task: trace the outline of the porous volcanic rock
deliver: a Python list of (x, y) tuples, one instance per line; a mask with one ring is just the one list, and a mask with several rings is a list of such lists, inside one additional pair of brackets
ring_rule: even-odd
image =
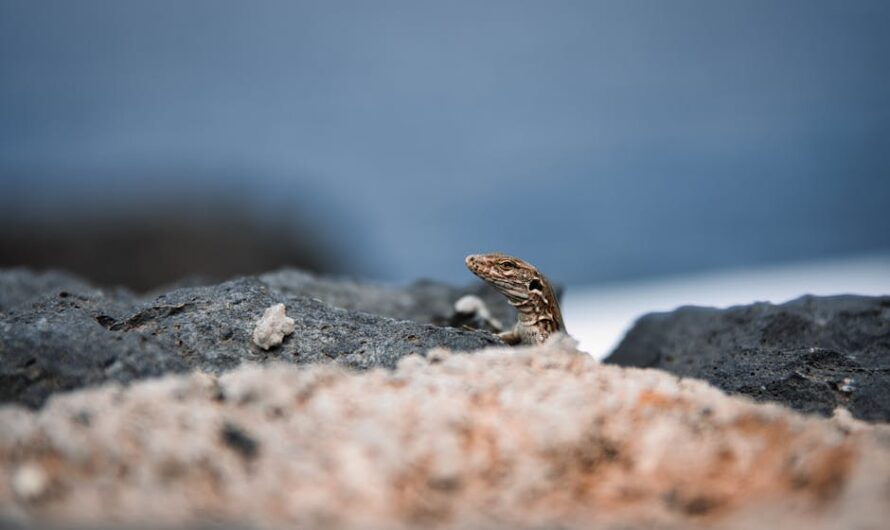
[(397, 287), (339, 278), (328, 278), (295, 269), (285, 269), (264, 274), (258, 278), (272, 289), (288, 295), (315, 298), (333, 306), (390, 317), (395, 319), (442, 325), (448, 322), (453, 315), (454, 303), (464, 295), (474, 295), (480, 298), (489, 309), (493, 317), (505, 323), (516, 322), (516, 311), (506, 301), (505, 297), (484, 283), (478, 281), (469, 287), (458, 289), (443, 283), (427, 280), (421, 280), (402, 287)]
[(838, 406), (846, 407), (857, 419), (890, 422), (890, 296), (870, 297), (849, 295), (828, 297), (805, 296), (780, 305), (765, 303), (733, 307), (725, 310), (699, 307), (682, 307), (673, 312), (649, 314), (639, 319), (620, 344), (604, 362), (627, 366), (659, 368), (681, 376), (700, 378), (728, 392), (744, 394), (759, 400), (774, 401), (804, 412), (828, 415)]
[[(34, 302), (50, 293), (93, 292), (96, 290), (83, 280), (72, 275), (58, 271), (50, 271), (42, 273), (36, 273), (24, 268), (12, 268), (10, 269), (0, 269), (0, 313), (10, 312), (18, 306), (24, 306)], [(118, 293), (123, 296), (124, 291), (122, 290)]]
[(101, 290), (69, 275), (55, 272), (36, 274), (23, 269), (0, 271), (0, 402), (14, 401), (37, 407), (53, 392), (97, 384), (110, 379), (124, 382), (135, 379), (185, 371), (190, 367), (171, 350), (165, 349), (159, 341), (133, 334), (113, 333), (100, 324), (107, 319), (122, 318), (130, 312), (139, 299), (124, 289)]
[(426, 528), (541, 529), (639, 529), (885, 528), (890, 516), (890, 430), (854, 420), (843, 409), (832, 419), (801, 415), (782, 407), (729, 396), (701, 381), (678, 378), (664, 372), (602, 365), (564, 341), (522, 348), (492, 348), (470, 355), (436, 351), (402, 358), (396, 370), (354, 371), (335, 364), (300, 366), (281, 363), (240, 367), (217, 377), (205, 374), (173, 375), (125, 386), (114, 384), (53, 396), (45, 408), (34, 412), (18, 406), (0, 407), (0, 517), (34, 529), (61, 522), (82, 527), (193, 528), (209, 521), (269, 529), (300, 528), (375, 529)]
[[(123, 382), (196, 368), (217, 374), (246, 362), (281, 360), (296, 363), (335, 362), (357, 368), (394, 367), (400, 357), (414, 353), (421, 354), (437, 346), (469, 351), (501, 342), (498, 338), (486, 332), (442, 326), (451, 318), (453, 300), (474, 289), (459, 289), (433, 283), (406, 288), (388, 288), (320, 278), (288, 270), (259, 277), (245, 277), (215, 285), (174, 289), (168, 292), (141, 297), (123, 289), (101, 289), (62, 273), (35, 273), (20, 269), (0, 271), (0, 402), (14, 401), (34, 407), (41, 405), (53, 392), (93, 385), (109, 380)], [(252, 343), (254, 324), (268, 307), (284, 302), (288, 316), (295, 320), (296, 330), (281, 346), (266, 352)], [(491, 296), (493, 308), (504, 310), (505, 303)]]

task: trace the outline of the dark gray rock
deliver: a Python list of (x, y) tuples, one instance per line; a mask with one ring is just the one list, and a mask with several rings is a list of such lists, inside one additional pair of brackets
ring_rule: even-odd
[[(247, 361), (281, 360), (295, 363), (334, 362), (355, 368), (394, 367), (401, 357), (439, 347), (469, 351), (500, 343), (497, 337), (482, 331), (436, 326), (451, 319), (453, 301), (467, 291), (425, 282), (401, 289), (322, 279), (293, 271), (237, 279), (216, 285), (181, 288), (157, 296), (140, 298), (125, 290), (101, 290), (66, 275), (43, 275), (17, 270), (0, 273), (0, 402), (18, 402), (37, 408), (54, 392), (92, 385), (111, 380), (121, 382), (197, 368), (218, 374)], [(253, 326), (267, 307), (283, 302), (297, 329), (278, 347), (266, 352), (252, 343)], [(513, 310), (496, 298), (492, 308)], [(379, 305), (381, 314), (371, 314)]]
[(83, 290), (78, 293), (60, 291), (56, 294), (48, 294), (25, 307), (22, 303), (9, 312), (0, 312), (0, 402), (14, 401), (31, 406), (40, 406), (51, 393), (114, 380), (123, 382), (188, 369), (188, 365), (159, 341), (142, 335), (110, 332), (102, 323), (114, 315), (123, 315), (127, 310), (120, 300), (107, 298), (98, 290)]
[(95, 288), (75, 276), (59, 271), (50, 271), (38, 273), (22, 268), (13, 268), (11, 269), (0, 269), (0, 312), (6, 312), (11, 311), (18, 306), (26, 306), (49, 294), (96, 292)]
[[(123, 319), (104, 323), (110, 331), (147, 335), (163, 342), (166, 349), (175, 352), (190, 365), (212, 372), (220, 372), (237, 366), (242, 360), (259, 361), (281, 359), (297, 363), (328, 362), (333, 360), (355, 368), (394, 367), (400, 357), (413, 353), (423, 354), (429, 348), (440, 346), (461, 350), (474, 350), (499, 342), (492, 335), (472, 330), (461, 330), (402, 320), (332, 306), (317, 299), (287, 294), (254, 277), (247, 277), (212, 286), (178, 289), (143, 304), (132, 314)], [(295, 319), (295, 332), (286, 338), (280, 347), (266, 351), (254, 345), (251, 338), (255, 322), (266, 308), (277, 303), (285, 303), (289, 317)]]
[(849, 409), (854, 416), (867, 421), (890, 421), (890, 296), (878, 297), (850, 296), (820, 297), (806, 296), (781, 305), (761, 303), (722, 310), (697, 307), (684, 307), (668, 313), (650, 314), (640, 318), (606, 362), (625, 366), (654, 367), (682, 376), (704, 379), (727, 392), (747, 395), (762, 401), (775, 401), (803, 412), (829, 415), (837, 405)]
[(273, 289), (287, 295), (315, 298), (335, 307), (381, 315), (400, 320), (412, 320), (418, 322), (445, 325), (453, 315), (453, 304), (464, 295), (474, 295), (483, 300), (494, 318), (499, 319), (505, 326), (513, 324), (517, 318), (515, 310), (507, 303), (506, 298), (484, 283), (478, 282), (466, 288), (457, 288), (438, 282), (423, 280), (401, 287), (324, 277), (293, 269), (284, 269), (262, 275), (258, 278)]

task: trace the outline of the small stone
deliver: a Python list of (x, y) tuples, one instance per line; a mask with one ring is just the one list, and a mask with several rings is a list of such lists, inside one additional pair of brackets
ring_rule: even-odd
[(43, 468), (39, 464), (31, 463), (26, 463), (19, 468), (15, 473), (12, 482), (13, 489), (17, 496), (28, 501), (35, 500), (41, 497), (46, 491), (49, 485), (49, 478)]
[(477, 295), (465, 295), (456, 301), (454, 305), (455, 312), (469, 314), (478, 314), (484, 318), (490, 317), (490, 313), (484, 302)]
[(486, 303), (479, 296), (472, 294), (468, 294), (458, 299), (454, 305), (454, 313), (451, 324), (456, 325), (466, 323), (476, 328), (493, 330), (497, 331), (504, 330), (501, 321), (493, 317)]
[(255, 459), (259, 451), (259, 445), (257, 441), (240, 427), (232, 423), (226, 422), (221, 431), (221, 437), (223, 441), (228, 447), (237, 452), (240, 456), (246, 460), (250, 460)]
[(257, 321), (253, 336), (253, 342), (258, 346), (266, 350), (279, 345), (283, 342), (284, 337), (293, 333), (295, 329), (295, 323), (294, 319), (287, 317), (284, 304), (279, 303), (266, 309), (261, 319)]

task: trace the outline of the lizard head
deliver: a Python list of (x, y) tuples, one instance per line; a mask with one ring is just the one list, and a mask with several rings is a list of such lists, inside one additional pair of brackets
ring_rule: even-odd
[(500, 253), (468, 255), (465, 261), (466, 265), (471, 272), (491, 285), (510, 300), (514, 305), (525, 302), (534, 294), (543, 294), (547, 282), (536, 268), (523, 260)]

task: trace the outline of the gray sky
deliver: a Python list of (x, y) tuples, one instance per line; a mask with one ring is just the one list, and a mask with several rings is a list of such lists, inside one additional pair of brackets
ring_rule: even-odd
[(813, 1), (665, 2), (235, 2), (230, 0), (198, 2), (37, 2), (0, 0), (0, 207), (31, 215), (123, 208), (182, 189), (210, 189), (238, 196), (258, 215), (286, 216), (293, 211), (318, 222), (317, 230), (354, 260), (356, 272), (390, 279), (433, 278), (468, 281), (461, 256), (486, 249), (518, 253), (561, 281), (575, 284), (752, 264), (890, 250), (890, 30), (890, 3)]

